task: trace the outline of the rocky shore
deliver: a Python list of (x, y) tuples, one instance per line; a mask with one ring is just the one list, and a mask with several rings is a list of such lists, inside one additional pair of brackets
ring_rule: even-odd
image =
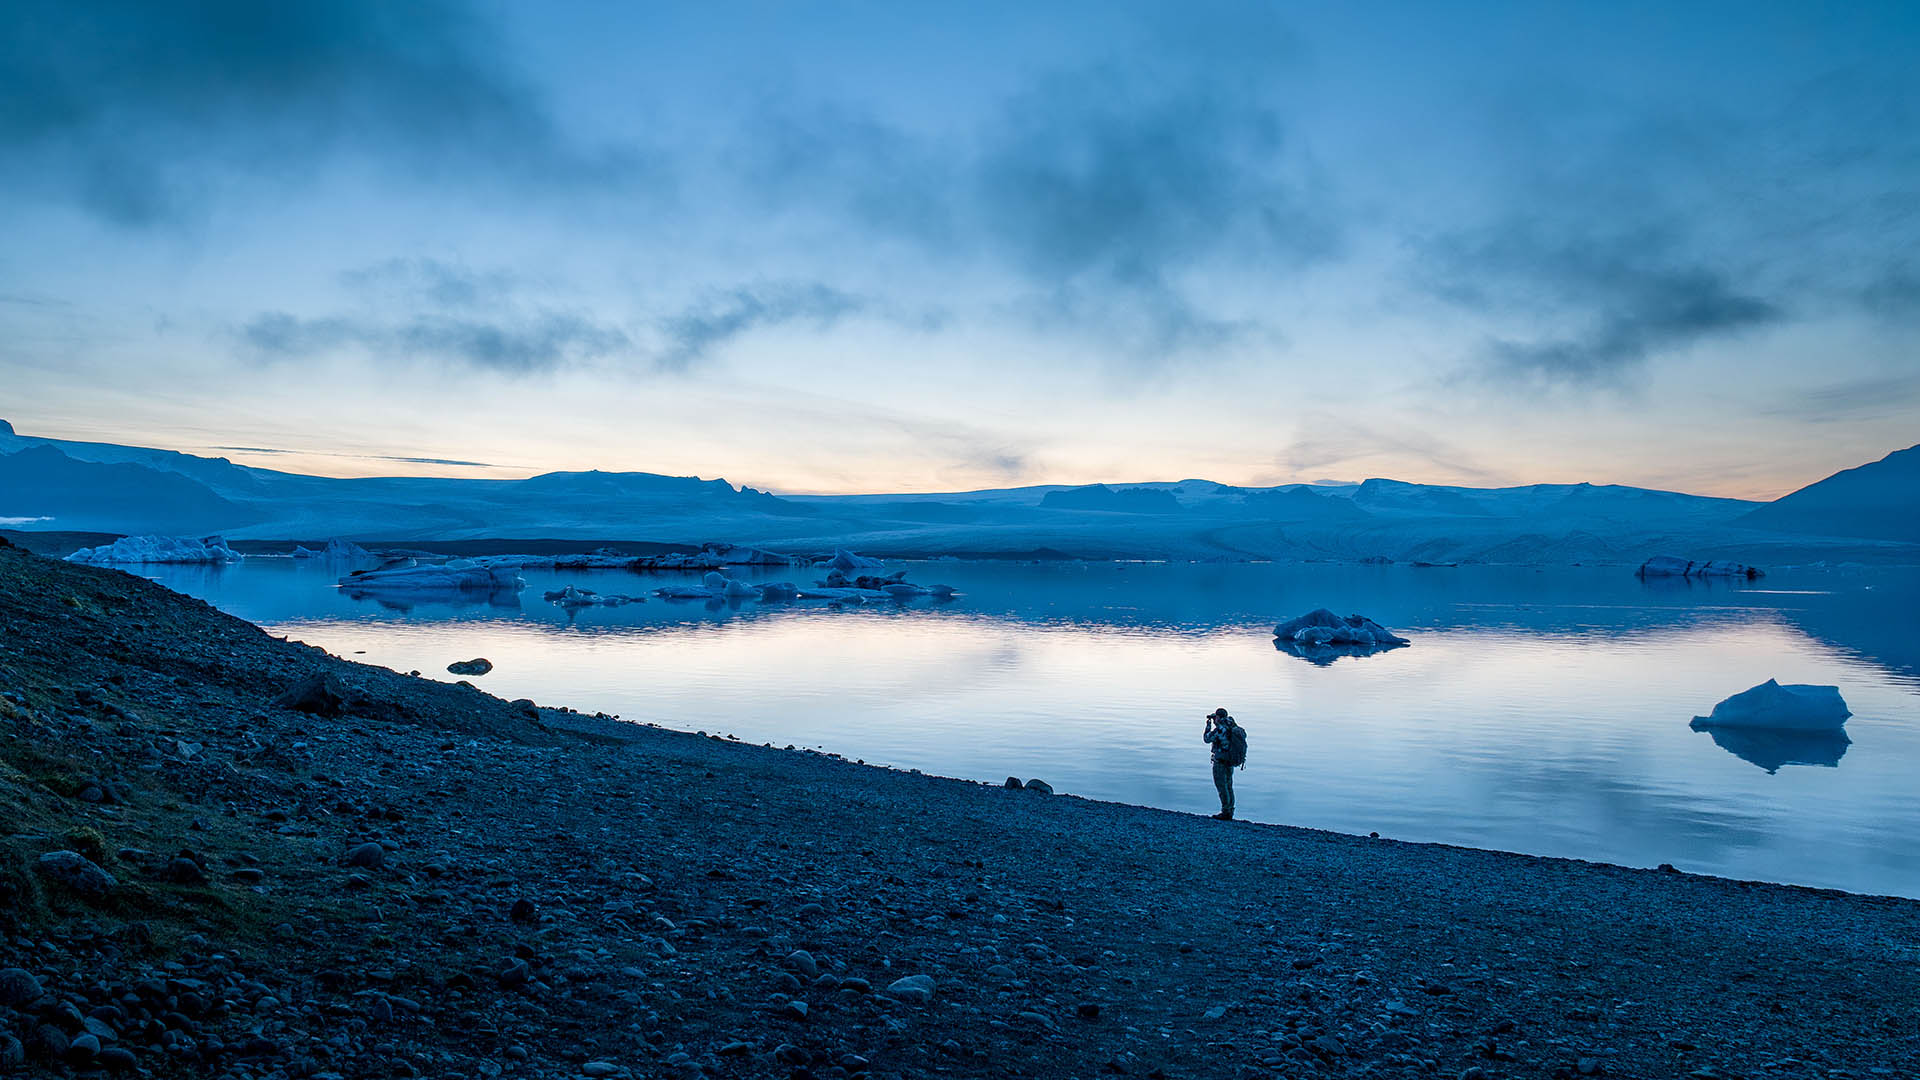
[(1298, 1077), (1909, 1077), (1920, 1072), (1920, 903), (1246, 824), (906, 773), (498, 700), (474, 689), (346, 662), (263, 631), (135, 577), (0, 549), (0, 1073), (190, 1077)]

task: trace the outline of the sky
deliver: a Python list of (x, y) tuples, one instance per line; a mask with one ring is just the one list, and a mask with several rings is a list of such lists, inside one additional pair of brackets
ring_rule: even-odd
[(957, 6), (864, 3), (108, 2), (0, 4), (0, 415), (25, 434), (155, 445), (314, 474), (500, 476), (592, 468), (693, 474), (787, 492), (923, 491), (1200, 477), (1242, 485), (1383, 477), (1480, 486), (1586, 480), (1766, 499), (1920, 440), (1920, 30), (1912, 3), (985, 3)]

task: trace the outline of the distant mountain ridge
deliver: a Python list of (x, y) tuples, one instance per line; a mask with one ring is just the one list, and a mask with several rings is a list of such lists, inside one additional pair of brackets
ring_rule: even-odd
[[(1423, 562), (1638, 562), (1657, 553), (1758, 563), (1819, 560), (1920, 561), (1913, 521), (1872, 500), (1891, 491), (1909, 493), (1896, 509), (1914, 505), (1920, 459), (1912, 450), (1837, 476), (1771, 505), (1614, 485), (1542, 484), (1505, 488), (1466, 488), (1373, 478), (1357, 484), (1251, 488), (1198, 479), (1118, 485), (1049, 485), (967, 492), (854, 495), (778, 495), (713, 479), (596, 470), (552, 473), (514, 480), (431, 477), (330, 478), (280, 472), (164, 450), (23, 436), (0, 420), (0, 518), (35, 519), (27, 527), (52, 531), (223, 533), (236, 540), (348, 539), (381, 542), (536, 537), (693, 544), (720, 540), (818, 552), (841, 546), (885, 554), (1031, 557), (1038, 552), (1084, 558), (1305, 559)], [(1835, 534), (1836, 523), (1861, 530), (1856, 541)]]
[(1808, 535), (1857, 537), (1920, 543), (1920, 444), (1888, 454), (1879, 461), (1844, 470), (1762, 506), (1740, 518), (1739, 523), (1753, 528)]

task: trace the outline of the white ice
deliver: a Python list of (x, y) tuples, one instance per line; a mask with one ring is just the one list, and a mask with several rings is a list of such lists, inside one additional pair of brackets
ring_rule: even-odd
[(355, 543), (338, 538), (333, 538), (320, 550), (309, 549), (302, 546), (296, 546), (292, 553), (293, 558), (307, 558), (346, 562), (359, 561), (369, 561), (375, 558), (369, 551)]
[(1780, 684), (1770, 679), (1764, 683), (1730, 697), (1716, 705), (1709, 716), (1693, 718), (1692, 725), (1695, 729), (1718, 727), (1751, 728), (1798, 732), (1839, 731), (1851, 713), (1836, 686), (1803, 684)]
[(1403, 646), (1409, 644), (1408, 639), (1397, 636), (1369, 618), (1357, 615), (1342, 617), (1324, 607), (1278, 625), (1274, 632), (1275, 638), (1305, 647), (1343, 647), (1366, 648)]
[(525, 588), (525, 580), (508, 571), (461, 560), (439, 566), (404, 566), (363, 572), (340, 578), (338, 584), (344, 589), (374, 592), (488, 592), (516, 592)]
[(241, 561), (243, 556), (229, 548), (221, 536), (199, 538), (156, 536), (127, 536), (109, 544), (77, 551), (67, 557), (67, 561), (97, 565), (134, 564), (223, 564)]

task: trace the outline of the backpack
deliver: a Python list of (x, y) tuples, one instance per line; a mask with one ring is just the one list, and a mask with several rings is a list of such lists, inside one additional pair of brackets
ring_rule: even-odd
[(1247, 755), (1247, 737), (1244, 728), (1236, 723), (1227, 729), (1227, 742), (1224, 762), (1231, 767), (1245, 766)]

